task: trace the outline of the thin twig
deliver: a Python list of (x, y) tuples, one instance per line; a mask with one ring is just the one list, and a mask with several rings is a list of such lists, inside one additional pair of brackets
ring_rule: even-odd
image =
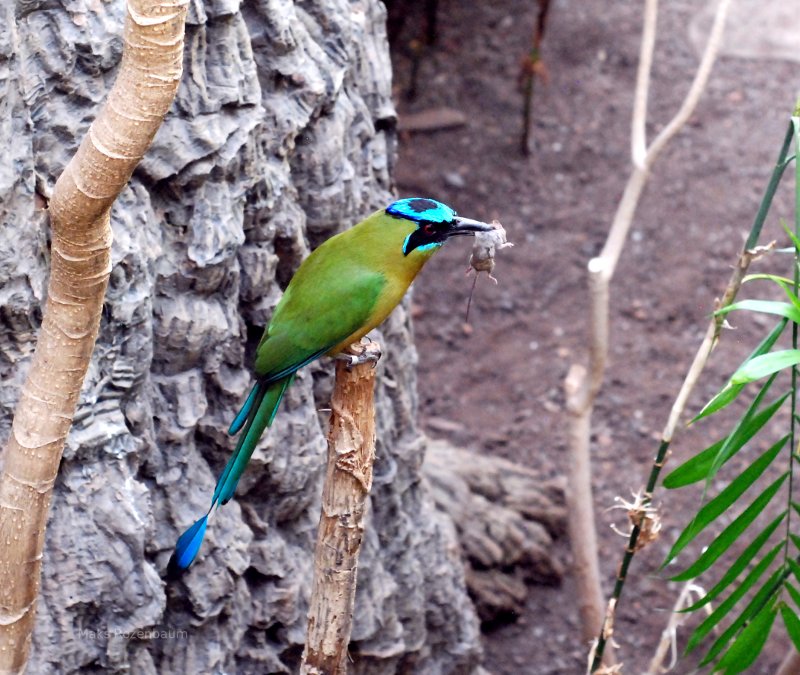
[[(724, 314), (715, 314), (709, 324), (703, 340), (686, 375), (678, 394), (672, 406), (668, 420), (662, 432), (662, 442), (670, 443), (680, 419), (685, 409), (689, 397), (704, 368), (711, 353), (717, 344), (724, 321)], [(722, 298), (717, 304), (717, 309), (729, 306), (735, 299), (751, 263), (756, 255), (755, 250), (745, 250), (740, 254)]]
[(649, 87), (656, 36), (657, 14), (658, 5), (657, 0), (646, 0), (644, 7), (643, 25), (639, 60), (633, 107), (631, 138), (631, 156), (634, 167), (644, 169), (647, 155), (646, 128), (647, 110), (647, 104), (649, 93)]
[[(713, 25), (697, 72), (687, 95), (675, 116), (665, 126), (645, 152), (643, 161), (636, 162), (636, 150), (634, 146), (634, 167), (613, 220), (606, 242), (600, 256), (611, 260), (609, 278), (613, 277), (614, 272), (627, 236), (640, 195), (649, 175), (650, 169), (668, 141), (672, 139), (685, 124), (692, 114), (707, 83), (721, 41), (724, 24), (731, 0), (722, 0), (717, 8)], [(640, 59), (652, 59), (650, 52), (652, 46), (643, 41)], [(641, 100), (647, 101), (647, 92), (636, 92), (635, 100), (641, 105)], [(637, 122), (633, 126), (633, 132), (639, 134), (644, 122)], [(637, 79), (649, 87), (649, 78), (641, 77)], [(657, 0), (648, 0), (646, 8), (657, 4)]]
[(706, 46), (694, 79), (686, 96), (678, 112), (673, 118), (660, 132), (649, 147), (647, 160), (650, 165), (663, 148), (687, 122), (694, 111), (705, 88), (722, 41), (724, 29), (731, 0), (721, 0), (718, 4)]
[[(662, 437), (643, 496), (642, 502), (645, 507), (651, 504), (653, 495), (661, 470), (665, 464), (672, 436), (678, 422), (684, 411), (687, 400), (717, 341), (716, 337), (722, 317), (716, 316), (711, 319), (703, 341), (699, 348), (671, 410), (669, 419), (662, 433)], [(612, 598), (615, 608), (618, 603), (627, 578), (628, 569), (639, 546), (640, 526), (634, 526), (631, 530), (618, 572)], [(737, 264), (724, 294), (724, 303), (721, 307), (727, 306), (733, 302), (752, 258), (751, 252), (743, 252)], [(605, 639), (601, 634), (605, 631), (603, 627), (597, 645), (592, 673), (599, 666), (605, 646)]]
[(535, 24), (530, 53), (523, 61), (522, 69), (520, 77), (523, 83), (523, 125), (521, 139), (521, 150), (524, 155), (530, 154), (530, 142), (535, 78), (538, 75), (545, 79), (545, 72), (541, 56), (541, 46), (546, 27), (550, 4), (550, 0), (538, 0), (539, 8)]
[[(798, 384), (798, 367), (793, 365), (791, 375), (791, 400), (790, 445), (793, 449), (789, 456), (789, 476), (787, 488), (791, 503), (795, 503), (792, 499), (795, 478), (794, 473), (797, 446), (798, 400), (797, 388)], [(798, 109), (799, 101), (792, 116), (793, 142), (795, 153), (795, 198), (794, 233), (796, 237), (800, 236), (800, 165), (797, 161), (797, 155), (800, 150), (798, 143), (798, 135), (800, 131), (800, 118)], [(786, 518), (786, 531), (783, 555), (783, 564), (785, 568), (790, 568), (790, 548), (792, 520), (792, 512), (790, 508)], [(795, 656), (787, 655), (781, 664), (778, 675), (783, 672), (796, 673), (800, 670), (800, 659), (796, 657), (798, 652), (793, 649)], [(795, 245), (793, 272), (793, 291), (796, 296), (800, 290), (800, 250)], [(792, 349), (798, 349), (798, 323), (792, 322)]]
[[(699, 597), (704, 594), (703, 589), (692, 582), (684, 583), (684, 585), (675, 602), (667, 625), (663, 631), (660, 642), (647, 670), (643, 675), (660, 675), (671, 670), (677, 663), (677, 649), (676, 644), (677, 630), (687, 619), (690, 615), (681, 611), (691, 604), (691, 597), (693, 593)], [(672, 656), (672, 662), (665, 668), (663, 664), (669, 652)], [(711, 614), (711, 606), (705, 605), (706, 613)]]

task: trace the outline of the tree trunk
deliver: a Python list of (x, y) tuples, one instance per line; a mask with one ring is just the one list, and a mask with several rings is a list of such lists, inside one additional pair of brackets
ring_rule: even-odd
[[(249, 365), (255, 343), (289, 277), (311, 247), (390, 200), (395, 128), (383, 5), (377, 0), (265, 0), (190, 4), (182, 84), (164, 126), (112, 211), (112, 270), (98, 338), (57, 479), (46, 539), (37, 621), (29, 672), (294, 672), (298, 666), (304, 639), (325, 446), (323, 429), (332, 381), (332, 366), (323, 362), (301, 372), (242, 480), (236, 498), (215, 516), (202, 552), (183, 582), (167, 587), (161, 579), (177, 535), (207, 508), (213, 485), (233, 446), (226, 430), (251, 381)], [(0, 60), (0, 142), (0, 330), (0, 442), (4, 444), (40, 325), (46, 285), (49, 234), (42, 206), (114, 80), (121, 51), (124, 5), (32, 1), (0, 7)], [(377, 456), (367, 529), (361, 551), (350, 673), (473, 672), (479, 659), (477, 620), (467, 596), (450, 520), (435, 509), (419, 478), (424, 444), (415, 427), (415, 355), (405, 306), (384, 325), (376, 394)]]

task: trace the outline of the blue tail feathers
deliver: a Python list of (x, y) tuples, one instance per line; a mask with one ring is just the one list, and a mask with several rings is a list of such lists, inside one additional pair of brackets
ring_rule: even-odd
[(217, 482), (208, 513), (198, 520), (180, 536), (168, 565), (167, 578), (172, 579), (177, 577), (189, 567), (199, 551), (206, 531), (208, 518), (213, 509), (228, 502), (233, 496), (239, 480), (264, 430), (272, 424), (281, 400), (287, 388), (295, 378), (293, 372), (283, 378), (268, 384), (256, 382), (244, 404), (229, 428), (229, 433), (233, 434), (242, 431), (236, 447)]
[(168, 564), (167, 573), (168, 578), (174, 578), (178, 576), (189, 567), (195, 558), (203, 541), (207, 526), (209, 514), (207, 513), (186, 530), (179, 538), (176, 544), (175, 550)]
[(252, 391), (237, 419), (247, 407), (247, 421), (241, 426), (243, 430), (236, 447), (217, 483), (211, 504), (225, 504), (233, 497), (237, 484), (249, 461), (264, 430), (272, 424), (280, 403), (287, 388), (294, 379), (294, 373), (267, 386), (257, 383), (252, 390), (258, 390), (254, 398)]
[(244, 404), (232, 422), (228, 431), (229, 435), (236, 435), (242, 428), (247, 420), (254, 401), (259, 393), (259, 390), (263, 387), (257, 382), (252, 388)]

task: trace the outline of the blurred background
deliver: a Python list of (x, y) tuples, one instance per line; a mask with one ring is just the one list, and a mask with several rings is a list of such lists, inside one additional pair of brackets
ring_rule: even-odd
[[(535, 77), (528, 156), (520, 152), (524, 91), (521, 85), (541, 2), (436, 3), (391, 3), (389, 16), (400, 139), (396, 179), (400, 195), (432, 192), (467, 215), (502, 221), (516, 246), (498, 253), (496, 286), (481, 277), (473, 299), (469, 327), (464, 318), (471, 280), (461, 274), (469, 253), (452, 246), (443, 252), (453, 273), (427, 268), (414, 291), (415, 336), (420, 354), (420, 420), (427, 434), (556, 474), (567, 473), (568, 420), (564, 412), (563, 382), (571, 363), (586, 361), (589, 322), (586, 262), (600, 252), (630, 170), (630, 129), (642, 23), (642, 2), (550, 1), (541, 50), (544, 77)], [(688, 124), (657, 159), (611, 286), (611, 342), (608, 369), (593, 418), (592, 455), (600, 556), (606, 594), (610, 593), (626, 539), (611, 531), (610, 522), (627, 532), (625, 511), (608, 511), (617, 496), (627, 499), (645, 483), (672, 404), (747, 235), (776, 158), (798, 91), (800, 26), (785, 3), (738, 1), (731, 4), (722, 47), (706, 90)], [(569, 573), (558, 588), (535, 588), (514, 624), (486, 632), (487, 668), (498, 673), (580, 673), (587, 652), (577, 641), (578, 623)], [(699, 504), (699, 489), (655, 494), (663, 516), (662, 538), (635, 561), (613, 633), (625, 665), (642, 670), (655, 649), (680, 585), (669, 582), (657, 568)], [(660, 4), (647, 127), (649, 142), (676, 112), (692, 81), (709, 31), (715, 2), (677, 0)], [(736, 330), (726, 332), (692, 398), (687, 417), (695, 415), (754, 346), (771, 318), (732, 316)], [(721, 436), (726, 422), (713, 418), (687, 434), (679, 427), (668, 470)], [(786, 243), (777, 218), (793, 219), (791, 180), (787, 181), (761, 239)], [(426, 44), (426, 5), (438, 4), (434, 45)], [(762, 297), (763, 290), (745, 287), (739, 297)], [(783, 261), (771, 261), (751, 271), (774, 271)], [(440, 116), (438, 129), (425, 126), (435, 111)], [(770, 673), (768, 649), (757, 666)], [(779, 662), (784, 650), (775, 645), (773, 663)], [(674, 672), (690, 672), (685, 662)]]

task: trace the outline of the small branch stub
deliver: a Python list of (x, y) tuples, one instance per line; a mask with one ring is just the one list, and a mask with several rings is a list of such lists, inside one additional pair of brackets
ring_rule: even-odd
[(374, 342), (352, 346), (351, 350), (361, 357), (361, 362), (354, 364), (349, 360), (337, 360), (328, 439), (328, 458), (322, 497), (322, 506), (315, 553), (314, 574), (308, 620), (308, 633), (300, 672), (304, 675), (344, 675), (347, 670), (347, 650), (351, 632), (357, 576), (357, 565), (364, 528), (364, 517), (367, 499), (371, 487), (375, 449), (374, 390), (375, 374), (374, 359), (364, 358), (365, 354), (380, 354), (380, 347)]

